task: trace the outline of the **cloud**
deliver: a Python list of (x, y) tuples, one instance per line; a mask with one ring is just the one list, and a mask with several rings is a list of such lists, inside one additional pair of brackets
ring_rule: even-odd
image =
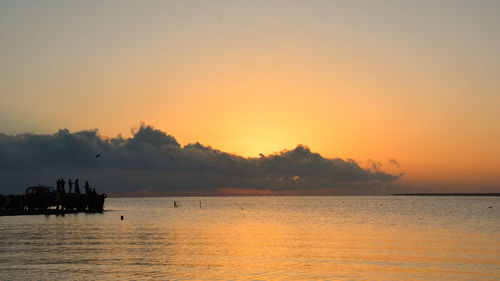
[(395, 166), (400, 167), (400, 164), (396, 159), (392, 158), (388, 160), (390, 161), (389, 162)]
[[(146, 189), (152, 192), (182, 192), (232, 190), (300, 191), (330, 189), (350, 191), (355, 190), (373, 189), (391, 182), (401, 177), (380, 171), (375, 161), (372, 169), (363, 169), (353, 160), (344, 160), (339, 158), (329, 159), (311, 151), (307, 146), (299, 145), (296, 148), (254, 158), (248, 158), (228, 153), (197, 143), (188, 144), (182, 147), (173, 136), (144, 124), (133, 130), (132, 138), (115, 137), (107, 139), (100, 136), (97, 129), (71, 133), (64, 128), (51, 135), (24, 134), (14, 135), (0, 134), (0, 192), (21, 192), (27, 185), (50, 184), (59, 177), (88, 179), (102, 192), (133, 192)], [(97, 153), (102, 155), (96, 158)]]
[(382, 163), (371, 159), (368, 159), (367, 162), (368, 165), (371, 170), (376, 172), (381, 170), (381, 169), (383, 165)]

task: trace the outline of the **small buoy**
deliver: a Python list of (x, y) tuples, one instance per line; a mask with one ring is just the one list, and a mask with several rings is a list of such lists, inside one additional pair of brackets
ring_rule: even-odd
[(121, 220), (125, 219), (124, 218), (123, 214), (121, 217)]

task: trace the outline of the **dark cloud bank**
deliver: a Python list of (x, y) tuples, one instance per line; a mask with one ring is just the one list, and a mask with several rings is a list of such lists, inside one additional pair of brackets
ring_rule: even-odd
[[(97, 130), (89, 130), (73, 133), (63, 129), (52, 135), (21, 134), (15, 135), (0, 134), (0, 193), (21, 193), (27, 185), (44, 184), (54, 185), (57, 177), (86, 179), (103, 192), (154, 195), (202, 195), (219, 194), (225, 191), (265, 191), (269, 194), (342, 194), (387, 193), (391, 182), (398, 179), (400, 175), (393, 175), (374, 169), (363, 169), (354, 160), (326, 159), (301, 144), (294, 149), (255, 158), (247, 158), (223, 152), (197, 143), (181, 146), (174, 137), (146, 125), (141, 125), (134, 133), (132, 138), (117, 137), (110, 139), (101, 138)], [(101, 157), (94, 157), (100, 153)]]

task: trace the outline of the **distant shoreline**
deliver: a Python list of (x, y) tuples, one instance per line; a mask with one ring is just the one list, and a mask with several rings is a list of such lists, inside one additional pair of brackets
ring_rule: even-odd
[(404, 193), (402, 194), (391, 194), (394, 196), (487, 196), (496, 197), (500, 196), (500, 193)]

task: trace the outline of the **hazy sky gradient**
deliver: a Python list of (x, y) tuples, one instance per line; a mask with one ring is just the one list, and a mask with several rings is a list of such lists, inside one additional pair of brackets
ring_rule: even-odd
[[(361, 161), (372, 159), (382, 162), (386, 171), (405, 174), (398, 182), (424, 190), (500, 190), (500, 17), (500, 1), (252, 1), (70, 1), (1, 1), (0, 10), (0, 131), (9, 134), (26, 132), (53, 133), (62, 127), (74, 131), (97, 127), (104, 136), (131, 136), (130, 128), (142, 120), (175, 136), (181, 144), (197, 141), (215, 148), (245, 156), (259, 156), (303, 144), (327, 157), (351, 158)], [(393, 157), (402, 165), (398, 168), (388, 163)]]

